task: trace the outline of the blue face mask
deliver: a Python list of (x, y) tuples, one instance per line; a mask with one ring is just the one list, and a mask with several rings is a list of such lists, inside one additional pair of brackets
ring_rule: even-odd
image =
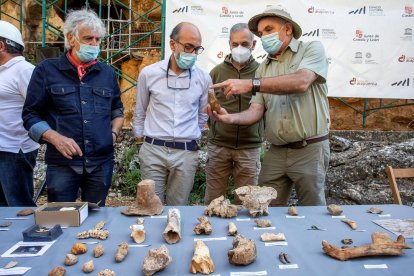
[(185, 70), (190, 69), (195, 63), (197, 59), (197, 55), (184, 52), (180, 52), (177, 58), (174, 54), (174, 56), (178, 65), (180, 69)]
[[(279, 38), (279, 35), (280, 29), (279, 32), (275, 32), (261, 37), (262, 46), (266, 52), (272, 55), (276, 54), (280, 49), (281, 48), (283, 43)], [(284, 26), (281, 27), (281, 28), (282, 29)]]
[(86, 63), (91, 61), (97, 58), (98, 54), (100, 53), (100, 49), (99, 46), (94, 46), (86, 44), (80, 43), (80, 48), (78, 52), (77, 50), (77, 55), (78, 57), (81, 61)]

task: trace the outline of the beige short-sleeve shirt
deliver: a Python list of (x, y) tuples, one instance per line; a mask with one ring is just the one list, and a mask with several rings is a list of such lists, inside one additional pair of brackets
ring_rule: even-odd
[(326, 82), (328, 69), (328, 64), (323, 45), (319, 41), (303, 42), (293, 38), (288, 47), (278, 60), (269, 58), (260, 65), (256, 72), (256, 76), (260, 78), (279, 76), (294, 73), (301, 69), (307, 69), (313, 71), (318, 77), (305, 93), (284, 95), (274, 95), (266, 93), (258, 93), (252, 99), (250, 103), (255, 103), (264, 105), (266, 110), (265, 117), (266, 137), (268, 141), (275, 145), (282, 145), (303, 140), (312, 137), (321, 136), (328, 133), (330, 125), (329, 112), (329, 105), (327, 95), (328, 90)]

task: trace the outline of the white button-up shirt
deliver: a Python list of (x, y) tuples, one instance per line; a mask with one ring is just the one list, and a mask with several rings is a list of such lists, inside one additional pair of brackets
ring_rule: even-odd
[(191, 69), (191, 79), (190, 79), (189, 69), (177, 76), (171, 69), (168, 72), (168, 81), (167, 76), (168, 58), (146, 67), (139, 74), (137, 85), (137, 100), (133, 123), (134, 136), (139, 137), (148, 136), (154, 138), (165, 140), (182, 141), (196, 140), (200, 138), (202, 130), (209, 116), (203, 110), (207, 104), (208, 98), (208, 88), (212, 83), (210, 76), (205, 72), (194, 66)]
[(23, 56), (19, 56), (13, 58), (4, 64), (0, 66), (0, 151), (15, 153), (18, 153), (21, 149), (24, 153), (32, 151), (38, 148), (40, 146), (28, 136), (28, 132), (23, 128), (22, 113), (23, 105), (26, 97), (27, 87), (31, 77), (34, 67), (31, 63), (27, 62)]

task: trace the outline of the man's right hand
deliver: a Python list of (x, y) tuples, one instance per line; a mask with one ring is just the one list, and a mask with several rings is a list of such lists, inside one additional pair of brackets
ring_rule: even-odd
[(83, 156), (83, 154), (78, 144), (71, 138), (64, 136), (53, 130), (48, 130), (42, 134), (42, 139), (45, 141), (50, 143), (55, 146), (55, 147), (65, 158), (70, 159), (74, 159), (71, 157), (76, 156)]

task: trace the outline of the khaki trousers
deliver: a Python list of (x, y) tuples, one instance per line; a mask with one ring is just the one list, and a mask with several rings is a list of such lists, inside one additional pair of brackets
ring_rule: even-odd
[(287, 205), (293, 187), (295, 187), (298, 197), (300, 205), (326, 205), (325, 195), (324, 191), (325, 185), (325, 178), (329, 163), (330, 152), (329, 151), (329, 140), (317, 143), (308, 145), (301, 149), (280, 148), (275, 146), (271, 146), (268, 152), (266, 152), (263, 162), (261, 172), (259, 178), (259, 185), (272, 187), (276, 189), (278, 194), (277, 199), (272, 201), (271, 206)]
[(151, 179), (155, 181), (155, 191), (159, 198), (168, 205), (187, 205), (190, 192), (191, 192), (194, 182), (194, 178), (198, 165), (198, 151), (192, 151), (177, 149), (154, 145), (147, 143), (143, 143), (138, 154), (139, 159), (142, 179)]
[[(230, 175), (233, 175), (235, 188), (236, 188), (248, 185), (257, 185), (261, 165), (260, 162), (260, 148), (246, 149), (232, 149), (208, 143), (207, 148), (208, 157), (205, 170), (206, 172), (206, 192), (204, 200), (206, 205), (210, 203), (214, 199), (222, 195), (226, 196), (226, 192)], [(235, 197), (235, 203), (239, 204), (240, 200)]]

